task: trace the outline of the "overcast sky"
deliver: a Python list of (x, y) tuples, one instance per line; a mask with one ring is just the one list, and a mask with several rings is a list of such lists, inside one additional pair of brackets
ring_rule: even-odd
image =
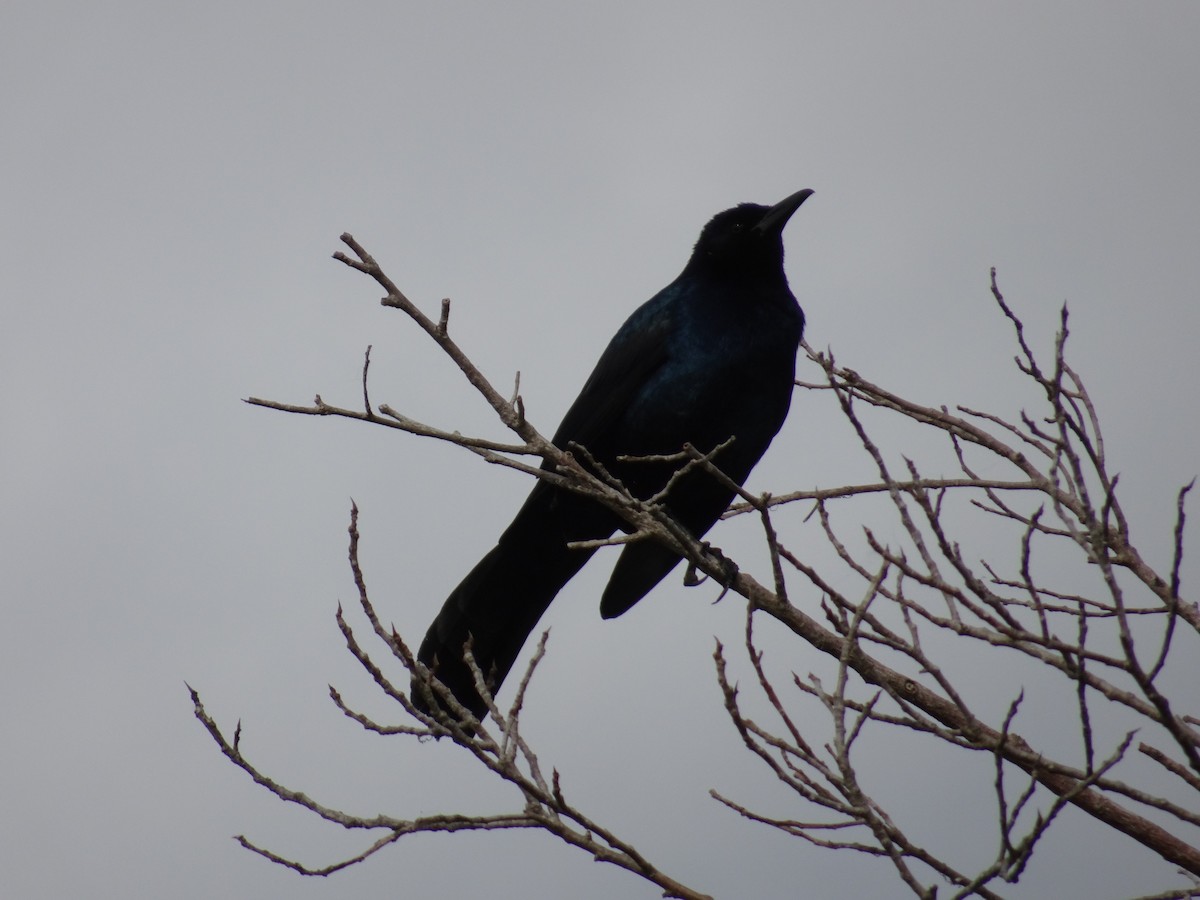
[[(226, 762), (193, 718), (183, 680), (197, 687), (222, 724), (243, 723), (242, 748), (278, 779), (352, 812), (400, 815), (503, 810), (518, 802), (448, 747), (367, 738), (328, 703), (329, 682), (365, 708), (382, 709), (344, 649), (332, 613), (354, 594), (344, 555), (350, 497), (360, 504), (364, 562), (380, 613), (417, 641), (449, 590), (503, 530), (529, 483), (454, 449), (354, 423), (292, 417), (245, 406), (242, 397), (355, 404), (363, 349), (374, 344), (373, 398), (445, 428), (502, 436), (484, 406), (408, 322), (378, 305), (379, 288), (328, 258), (350, 230), (427, 311), (452, 296), (454, 336), (498, 386), (520, 371), (528, 416), (549, 434), (621, 320), (678, 273), (703, 222), (737, 201), (773, 202), (805, 186), (817, 191), (786, 230), (788, 277), (808, 316), (808, 339), (871, 378), (932, 405), (962, 403), (1010, 414), (1032, 401), (1010, 374), (1013, 344), (987, 293), (991, 265), (1038, 348), (1049, 349), (1060, 304), (1072, 309), (1072, 358), (1095, 394), (1136, 533), (1156, 563), (1166, 558), (1175, 490), (1197, 474), (1197, 251), (1200, 246), (1200, 4), (1061, 3), (199, 3), (10, 3), (0, 23), (3, 184), (0, 478), (0, 879), (5, 897), (656, 897), (649, 885), (536, 834), (416, 837), (331, 880), (307, 880), (246, 853), (229, 838), (236, 832), (318, 865), (363, 845), (277, 801)], [(551, 654), (530, 698), (527, 731), (577, 803), (683, 882), (725, 898), (901, 896), (888, 865), (814, 849), (737, 819), (706, 796), (709, 786), (796, 819), (807, 816), (738, 745), (710, 673), (713, 634), (737, 644), (740, 607), (670, 580), (625, 618), (602, 623), (596, 604), (611, 558), (597, 558), (553, 606)], [(1073, 814), (1013, 896), (1133, 896), (1179, 884), (1170, 867)], [(838, 483), (870, 467), (830, 429), (826, 398), (803, 392), (752, 485), (777, 491)], [(984, 865), (996, 841), (908, 744), (894, 745), (876, 775), (925, 833)], [(754, 534), (730, 522), (712, 538), (756, 561)], [(818, 663), (790, 644), (798, 672)], [(989, 671), (1011, 693), (1024, 684)]]

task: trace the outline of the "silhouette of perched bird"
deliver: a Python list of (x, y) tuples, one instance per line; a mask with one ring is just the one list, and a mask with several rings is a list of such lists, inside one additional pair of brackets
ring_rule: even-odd
[[(705, 454), (732, 438), (712, 462), (735, 483), (742, 484), (780, 429), (789, 407), (804, 317), (783, 273), (783, 226), (813, 191), (801, 190), (771, 207), (745, 203), (717, 214), (704, 227), (684, 269), (675, 280), (631, 314), (609, 344), (552, 439), (557, 448), (582, 447), (639, 498), (655, 496), (683, 464), (622, 459), (678, 453), (686, 442)], [(487, 711), (462, 652), (469, 637), (477, 664), (497, 691), (533, 628), (558, 592), (590, 558), (594, 550), (570, 549), (567, 543), (608, 538), (625, 525), (616, 513), (587, 497), (539, 480), (498, 542), (452, 591), (424, 638), (418, 656), (465, 707), (480, 717)], [(605, 619), (625, 613), (676, 566), (681, 557), (663, 544), (644, 539), (624, 546), (599, 604)], [(672, 484), (663, 503), (676, 521), (699, 539), (729, 506), (735, 491), (696, 467)], [(416, 685), (412, 695), (419, 708), (428, 709)]]

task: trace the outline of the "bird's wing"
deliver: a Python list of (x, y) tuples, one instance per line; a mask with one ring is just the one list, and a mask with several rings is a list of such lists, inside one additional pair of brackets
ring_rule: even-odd
[(565, 415), (553, 438), (553, 443), (564, 450), (571, 441), (583, 447), (602, 459), (612, 451), (607, 440), (620, 417), (668, 357), (672, 318), (670, 305), (660, 295), (636, 311), (614, 337), (602, 355), (578, 396)]

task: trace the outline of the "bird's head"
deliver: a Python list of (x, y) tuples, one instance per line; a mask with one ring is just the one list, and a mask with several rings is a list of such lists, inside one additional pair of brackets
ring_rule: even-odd
[(790, 217), (814, 191), (806, 188), (791, 195), (773, 206), (744, 203), (715, 215), (704, 227), (696, 244), (687, 268), (734, 275), (759, 273), (781, 270), (783, 255), (782, 232)]

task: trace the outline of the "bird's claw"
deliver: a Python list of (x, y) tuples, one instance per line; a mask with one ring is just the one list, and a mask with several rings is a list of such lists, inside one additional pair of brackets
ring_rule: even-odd
[[(719, 603), (729, 591), (738, 574), (739, 570), (735, 562), (724, 555), (719, 548), (713, 546), (707, 542), (702, 542), (701, 545), (705, 554), (713, 559), (720, 565), (722, 572), (720, 583), (722, 587), (721, 594), (712, 602)], [(705, 573), (700, 572), (694, 563), (690, 562), (684, 576), (684, 585), (691, 587), (704, 583), (710, 576)]]

